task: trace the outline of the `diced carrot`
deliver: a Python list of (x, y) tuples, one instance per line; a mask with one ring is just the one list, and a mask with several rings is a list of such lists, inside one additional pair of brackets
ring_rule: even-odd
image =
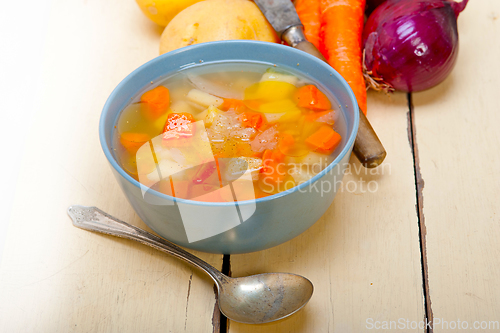
[(265, 125), (266, 121), (264, 116), (262, 113), (250, 111), (246, 111), (241, 114), (239, 118), (241, 122), (244, 127), (251, 127), (255, 129), (259, 129)]
[(257, 111), (260, 109), (261, 105), (265, 103), (265, 101), (258, 99), (253, 99), (251, 100), (245, 100), (244, 102), (245, 106), (252, 110)]
[(295, 139), (294, 138), (291, 134), (287, 133), (282, 133), (281, 137), (280, 135), (278, 146), (281, 152), (286, 155), (289, 150), (293, 149), (295, 143)]
[(163, 132), (163, 140), (173, 139), (171, 138), (177, 139), (183, 137), (191, 137), (193, 134), (193, 128), (189, 125), (195, 121), (194, 117), (188, 113), (172, 113), (168, 115)]
[(283, 180), (286, 174), (285, 166), (283, 162), (285, 155), (278, 151), (272, 151), (268, 149), (265, 150), (262, 158), (263, 160), (263, 166), (260, 172), (261, 174), (260, 178), (266, 178), (271, 183), (277, 183)]
[(271, 150), (267, 149), (266, 149), (263, 154), (262, 157), (263, 163), (263, 167), (261, 170), (262, 174), (263, 173), (267, 171), (266, 167), (267, 169), (268, 164), (270, 164), (272, 160), (273, 153)]
[(167, 112), (170, 102), (169, 89), (163, 86), (159, 86), (155, 88), (144, 93), (141, 97), (141, 102), (145, 104), (144, 113), (148, 118), (153, 119), (157, 119), (162, 115)]
[(333, 151), (337, 147), (341, 140), (341, 136), (329, 126), (322, 126), (314, 133), (305, 140), (306, 144), (307, 144), (314, 150), (321, 153), (329, 153)]
[(150, 136), (146, 134), (143, 133), (125, 132), (120, 134), (120, 142), (124, 148), (128, 151), (132, 153), (134, 153), (145, 143), (150, 140)]
[(307, 108), (312, 110), (317, 111), (327, 110), (331, 108), (331, 104), (329, 100), (325, 94), (321, 92), (318, 88), (313, 85), (307, 85), (298, 89), (295, 95), (296, 102), (299, 107)]
[(231, 109), (237, 112), (243, 112), (246, 108), (244, 101), (236, 99), (225, 98), (223, 102), (219, 107), (220, 110), (225, 111), (231, 110)]

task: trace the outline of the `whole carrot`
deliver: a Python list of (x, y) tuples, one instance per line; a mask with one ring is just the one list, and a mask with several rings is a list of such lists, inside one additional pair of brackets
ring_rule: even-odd
[(320, 4), (320, 0), (295, 0), (294, 4), (298, 15), (304, 27), (304, 32), (306, 39), (319, 49), (320, 45), (320, 36), (321, 22), (320, 17), (321, 11)]
[(321, 8), (321, 30), (320, 34), (321, 38), (320, 50), (333, 68), (338, 71), (349, 84), (357, 99), (360, 109), (366, 114), (367, 107), (365, 82), (362, 71), (362, 49), (361, 42), (364, 19), (365, 0), (320, 0)]

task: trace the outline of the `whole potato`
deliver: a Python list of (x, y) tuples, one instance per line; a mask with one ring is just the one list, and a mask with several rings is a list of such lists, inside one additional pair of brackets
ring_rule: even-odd
[(186, 8), (195, 3), (202, 0), (136, 0), (136, 2), (140, 8), (143, 13), (151, 20), (156, 23), (162, 26), (167, 26), (171, 19), (181, 11)]
[(257, 40), (269, 42), (279, 42), (279, 38), (272, 27), (268, 22), (255, 3), (248, 0), (206, 0), (189, 6), (174, 17), (167, 26), (162, 34), (160, 42), (160, 54), (190, 45), (210, 41), (243, 39), (248, 40)]

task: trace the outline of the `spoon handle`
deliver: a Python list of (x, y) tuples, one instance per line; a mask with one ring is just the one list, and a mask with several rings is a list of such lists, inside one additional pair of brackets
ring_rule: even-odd
[(73, 222), (73, 225), (79, 228), (137, 241), (143, 244), (172, 255), (187, 262), (192, 264), (208, 273), (220, 288), (222, 281), (225, 281), (229, 278), (209, 264), (174, 244), (148, 232), (120, 220), (104, 212), (96, 207), (90, 207), (77, 205), (69, 206), (67, 211)]

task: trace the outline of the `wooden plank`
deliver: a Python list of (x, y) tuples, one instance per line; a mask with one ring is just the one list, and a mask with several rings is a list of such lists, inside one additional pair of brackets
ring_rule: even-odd
[(457, 64), (449, 78), (437, 87), (425, 92), (413, 94), (415, 112), (416, 138), (420, 159), (419, 163), (424, 185), (422, 194), (423, 200), (423, 212), (427, 234), (427, 245), (430, 295), (435, 323), (434, 332), (457, 332), (458, 320), (473, 330), (475, 321), (479, 327), (478, 332), (500, 332), (500, 288), (498, 284), (500, 277), (500, 245), (498, 241), (500, 234), (499, 224), (500, 220), (499, 195), (500, 179), (498, 170), (500, 138), (498, 127), (500, 121), (498, 91), (500, 72), (498, 65), (500, 55), (499, 32), (500, 2), (494, 0), (471, 1), (459, 18), (460, 50)]
[[(20, 176), (0, 274), (0, 332), (209, 332), (218, 331), (219, 312), (215, 310), (215, 297), (212, 281), (202, 273), (178, 260), (134, 242), (87, 232), (73, 227), (65, 211), (70, 204), (96, 205), (111, 214), (140, 227), (146, 228), (135, 214), (118, 187), (99, 145), (97, 128), (101, 110), (107, 97), (119, 81), (135, 68), (158, 54), (159, 29), (145, 19), (133, 1), (70, 1), (54, 0), (50, 17), (42, 78), (42, 91), (32, 129), (20, 129), (18, 133), (26, 133), (26, 150), (20, 168)], [(223, 256), (195, 253), (217, 267), (221, 267)]]
[[(382, 94), (369, 94), (369, 118), (388, 151), (387, 161), (380, 169), (366, 170), (352, 156), (350, 174), (345, 175), (343, 188), (325, 215), (310, 229), (291, 241), (271, 249), (251, 254), (230, 256), (233, 276), (241, 276), (255, 273), (279, 271), (296, 273), (310, 278), (315, 287), (314, 295), (307, 306), (296, 314), (284, 320), (254, 327), (233, 322), (229, 323), (229, 333), (258, 332), (337, 332), (341, 333), (356, 332), (370, 332), (386, 323), (394, 328), (400, 319), (418, 323), (425, 318), (419, 245), (419, 232), (417, 219), (413, 159), (407, 133), (407, 102), (405, 94), (396, 94), (389, 97)], [(424, 332), (417, 328), (407, 332)]]

